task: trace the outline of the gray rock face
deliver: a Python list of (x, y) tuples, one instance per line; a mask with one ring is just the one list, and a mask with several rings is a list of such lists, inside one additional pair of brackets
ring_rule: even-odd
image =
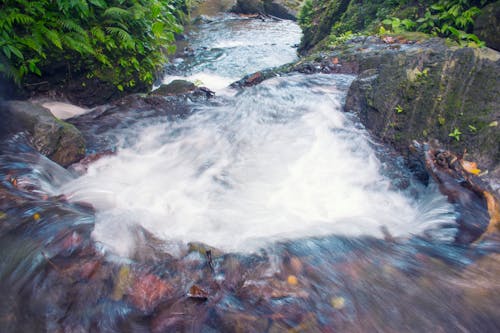
[(59, 164), (66, 167), (84, 157), (85, 153), (85, 142), (80, 132), (72, 125), (58, 119), (53, 116), (48, 109), (25, 101), (7, 101), (0, 104), (0, 112), (2, 119), (2, 134), (3, 136), (20, 131), (27, 131), (31, 134), (33, 146), (40, 152)]
[(271, 15), (280, 18), (284, 19), (295, 20), (302, 1), (300, 0), (238, 0), (231, 10), (236, 13), (243, 14), (262, 14)]
[(481, 10), (481, 14), (476, 18), (474, 25), (474, 32), (481, 40), (485, 41), (487, 46), (496, 50), (500, 50), (500, 1), (496, 2), (486, 6)]
[[(455, 48), (447, 47), (442, 40), (437, 39), (409, 46), (405, 45), (398, 49), (393, 45), (370, 52), (359, 52), (343, 58), (356, 62), (356, 66), (359, 70), (359, 75), (350, 88), (346, 102), (346, 111), (356, 112), (365, 126), (377, 137), (392, 144), (404, 153), (413, 140), (424, 141), (436, 139), (443, 143), (447, 149), (458, 152), (467, 151), (468, 157), (489, 170), (492, 177), (500, 177), (500, 83), (500, 53), (491, 49)], [(362, 48), (371, 48), (368, 44)]]

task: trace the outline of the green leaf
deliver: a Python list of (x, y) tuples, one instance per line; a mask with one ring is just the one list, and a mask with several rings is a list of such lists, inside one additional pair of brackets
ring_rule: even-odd
[(12, 53), (18, 57), (19, 59), (24, 60), (24, 57), (21, 51), (16, 47), (12, 45), (8, 45), (8, 47)]
[(106, 8), (107, 5), (105, 1), (103, 0), (89, 0), (90, 3), (95, 6), (104, 9), (102, 8)]

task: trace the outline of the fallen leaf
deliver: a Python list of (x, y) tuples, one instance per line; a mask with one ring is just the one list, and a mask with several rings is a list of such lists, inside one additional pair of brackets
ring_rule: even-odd
[(112, 298), (113, 300), (118, 301), (122, 299), (124, 294), (125, 294), (126, 290), (131, 283), (132, 279), (129, 266), (126, 266), (126, 265), (121, 267), (117, 276), (115, 280), (115, 286), (113, 291)]
[(188, 294), (186, 295), (190, 298), (201, 300), (207, 300), (209, 295), (207, 291), (196, 285), (193, 285), (189, 290)]
[(481, 171), (481, 170), (477, 168), (477, 163), (464, 160), (461, 160), (460, 162), (465, 171), (472, 174), (477, 175), (482, 172)]
[(36, 222), (37, 221), (40, 219), (40, 214), (39, 213), (35, 213), (33, 216), (33, 218)]
[(486, 191), (483, 192), (483, 193), (487, 201), (488, 212), (489, 212), (490, 217), (490, 221), (486, 231), (486, 233), (491, 233), (500, 231), (500, 205), (495, 197), (490, 193)]
[(336, 57), (335, 57), (332, 59), (332, 63), (335, 65), (339, 64), (339, 59)]
[(298, 280), (296, 276), (292, 275), (289, 275), (287, 279), (288, 284), (292, 285), (294, 286), (298, 284)]
[(345, 304), (345, 299), (342, 297), (334, 297), (331, 299), (331, 303), (334, 308), (338, 310), (344, 308)]

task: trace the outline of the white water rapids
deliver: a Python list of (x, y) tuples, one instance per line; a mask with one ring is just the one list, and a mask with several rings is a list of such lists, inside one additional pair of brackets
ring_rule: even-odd
[(133, 229), (127, 227), (138, 223), (162, 239), (176, 241), (200, 241), (225, 250), (252, 251), (274, 240), (333, 234), (356, 236), (367, 235), (382, 237), (381, 227), (385, 226), (394, 237), (415, 234), (451, 221), (453, 209), (437, 191), (428, 190), (421, 203), (389, 188), (390, 182), (380, 171), (381, 165), (369, 143), (366, 133), (341, 112), (341, 101), (352, 77), (323, 75), (306, 76), (298, 75), (270, 80), (256, 87), (250, 88), (219, 106), (205, 107), (186, 119), (152, 124), (143, 128), (139, 133), (123, 133), (137, 138), (133, 146), (120, 149), (117, 155), (104, 158), (91, 165), (87, 173), (62, 189), (72, 200), (91, 202), (98, 210), (94, 237), (121, 255), (127, 255), (133, 246)]

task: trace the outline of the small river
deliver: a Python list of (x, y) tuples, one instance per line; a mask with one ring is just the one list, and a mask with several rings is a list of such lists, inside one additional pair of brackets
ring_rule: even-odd
[(493, 332), (500, 328), (499, 244), (491, 240), (472, 246), (455, 244), (457, 212), (432, 182), (426, 186), (414, 179), (398, 154), (371, 138), (355, 116), (343, 112), (343, 103), (353, 75), (291, 74), (267, 80), (262, 84), (239, 91), (228, 88), (229, 84), (252, 72), (298, 60), (295, 47), (300, 41), (300, 30), (296, 23), (268, 18), (248, 18), (213, 12), (198, 19), (166, 71), (164, 83), (183, 77), (216, 91), (214, 99), (187, 99), (191, 113), (178, 117), (152, 112), (147, 116), (130, 108), (116, 116), (115, 126), (99, 127), (95, 112), (71, 120), (89, 138), (89, 152), (114, 151), (90, 164), (82, 175), (61, 168), (31, 149), (28, 138), (21, 134), (2, 144), (0, 159), (3, 210), (0, 214), (0, 293), (0, 331), (13, 332), (337, 332)]

